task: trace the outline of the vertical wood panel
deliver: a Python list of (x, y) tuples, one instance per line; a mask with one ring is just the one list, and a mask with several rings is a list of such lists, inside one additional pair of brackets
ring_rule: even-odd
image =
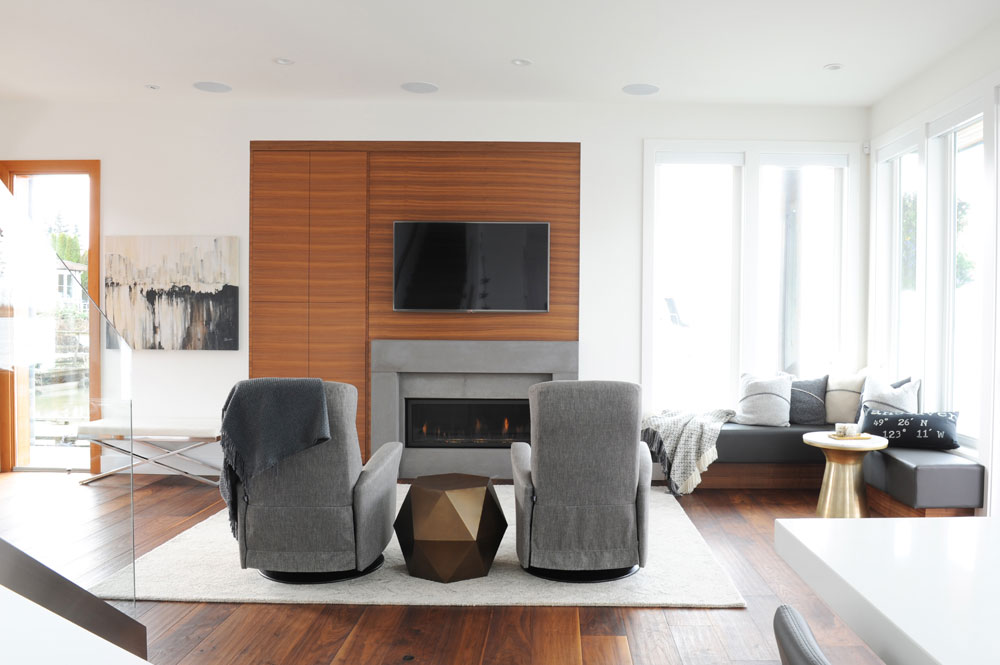
[(308, 315), (307, 304), (303, 302), (259, 302), (254, 305), (250, 322), (250, 377), (308, 377)]
[[(369, 165), (369, 339), (487, 339), (578, 340), (579, 208), (579, 146), (573, 145), (552, 153), (519, 152), (516, 144), (507, 144), (500, 150), (476, 152), (372, 152)], [(471, 221), (537, 221), (550, 223), (550, 311), (546, 313), (439, 313), (393, 312), (392, 303), (393, 222), (398, 220)]]
[(581, 637), (582, 665), (633, 665), (633, 660), (630, 651), (627, 637), (621, 636), (596, 636), (589, 635)]
[(362, 457), (368, 459), (367, 304), (367, 152), (311, 152), (310, 158), (309, 197), (309, 375), (327, 380), (345, 382), (356, 386), (359, 392), (357, 423)]
[(680, 665), (682, 661), (673, 640), (666, 616), (662, 610), (647, 608), (622, 608), (621, 612), (625, 623), (630, 650), (634, 665)]
[(405, 606), (368, 606), (333, 659), (330, 665), (359, 665), (363, 663), (388, 663), (384, 656), (392, 647), (395, 637), (399, 634), (406, 611)]
[(11, 471), (15, 463), (16, 455), (15, 443), (16, 439), (15, 419), (16, 415), (14, 400), (16, 395), (14, 371), (10, 369), (0, 369), (0, 473)]
[(482, 654), (481, 665), (509, 665), (513, 663), (531, 663), (533, 630), (532, 617), (533, 608), (521, 606), (506, 606), (493, 609), (488, 633)]
[(30, 376), (28, 367), (14, 367), (14, 396), (13, 405), (15, 417), (15, 453), (14, 464), (20, 466), (27, 466), (30, 460), (31, 423), (30, 400)]
[(582, 665), (580, 628), (578, 608), (574, 607), (531, 607), (532, 626), (531, 663), (551, 665)]
[(366, 302), (367, 253), (367, 154), (362, 152), (315, 152), (310, 154), (309, 197), (309, 301), (362, 303)]
[[(90, 299), (100, 308), (103, 289), (101, 267), (102, 259), (101, 248), (100, 201), (100, 161), (89, 162), (90, 192), (90, 224), (88, 244), (88, 271), (87, 288)], [(101, 419), (102, 415), (99, 401), (104, 395), (102, 388), (101, 352), (95, 353), (91, 352), (88, 357), (89, 363), (89, 390), (91, 402), (89, 411), (91, 420)], [(90, 350), (103, 349), (102, 334), (105, 323), (103, 318), (92, 306), (89, 311), (89, 326)], [(90, 472), (94, 474), (101, 472), (101, 456), (104, 449), (97, 444), (91, 444), (89, 449), (90, 453)], [(112, 397), (120, 398), (120, 394)]]
[(262, 301), (306, 302), (308, 293), (309, 208), (309, 153), (301, 151), (253, 153), (251, 161), (250, 288), (251, 312), (254, 303)]
[(358, 401), (357, 424), (363, 459), (368, 459), (367, 433), (368, 411), (368, 385), (366, 364), (365, 309), (364, 303), (351, 304), (310, 302), (309, 307), (308, 338), (308, 375), (326, 380), (349, 383), (358, 388)]

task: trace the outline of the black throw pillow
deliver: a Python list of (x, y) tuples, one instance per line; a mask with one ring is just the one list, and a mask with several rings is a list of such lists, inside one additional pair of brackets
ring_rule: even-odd
[(815, 379), (793, 381), (791, 387), (790, 411), (789, 420), (791, 424), (826, 425), (826, 412), (825, 397), (828, 380), (828, 375)]
[(888, 438), (888, 447), (914, 448), (944, 450), (958, 448), (957, 435), (957, 422), (958, 412), (906, 413), (891, 413), (883, 411), (870, 410), (865, 413), (861, 431)]

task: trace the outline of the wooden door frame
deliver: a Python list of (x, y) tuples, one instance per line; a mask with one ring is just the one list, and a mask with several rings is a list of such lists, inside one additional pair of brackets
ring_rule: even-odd
[[(100, 160), (0, 160), (0, 181), (12, 192), (15, 177), (22, 176), (66, 174), (87, 174), (90, 179), (88, 258), (88, 276), (87, 291), (94, 304), (101, 305), (100, 271), (101, 264), (100, 201)], [(89, 360), (90, 400), (101, 398), (101, 332), (100, 317), (90, 316), (91, 351)], [(12, 470), (14, 462), (15, 443), (13, 433), (0, 427), (0, 472)], [(95, 473), (100, 471), (100, 446), (91, 445), (90, 472)], [(99, 408), (91, 404), (91, 419), (100, 418)], [(0, 409), (9, 406), (0, 403)]]
[(16, 415), (14, 407), (15, 379), (13, 369), (0, 369), (0, 472), (12, 471), (16, 457), (16, 428), (15, 423)]

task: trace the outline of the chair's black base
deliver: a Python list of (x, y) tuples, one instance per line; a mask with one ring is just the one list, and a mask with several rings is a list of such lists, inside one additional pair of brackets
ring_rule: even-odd
[(361, 571), (355, 570), (324, 572), (288, 572), (264, 570), (257, 571), (264, 577), (273, 581), (289, 584), (319, 584), (343, 581), (360, 577), (368, 574), (380, 568), (385, 563), (384, 555), (380, 555), (370, 566)]
[(552, 581), (575, 583), (594, 583), (620, 580), (631, 576), (638, 572), (640, 568), (637, 564), (627, 568), (623, 568), (596, 570), (564, 570), (529, 567), (524, 570), (537, 577)]

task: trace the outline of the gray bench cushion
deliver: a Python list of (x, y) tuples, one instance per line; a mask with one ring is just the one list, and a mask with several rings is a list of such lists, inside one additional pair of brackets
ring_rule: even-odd
[(773, 427), (727, 423), (722, 426), (717, 442), (718, 462), (723, 463), (823, 463), (825, 459), (821, 450), (803, 443), (803, 435), (810, 432), (828, 429), (832, 430), (832, 426), (806, 425), (793, 425), (786, 427)]
[(898, 448), (889, 448), (867, 454), (864, 463), (864, 478), (867, 483), (891, 496), (898, 501), (915, 508), (978, 508), (983, 506), (984, 476), (984, 467), (978, 463), (945, 451)]

